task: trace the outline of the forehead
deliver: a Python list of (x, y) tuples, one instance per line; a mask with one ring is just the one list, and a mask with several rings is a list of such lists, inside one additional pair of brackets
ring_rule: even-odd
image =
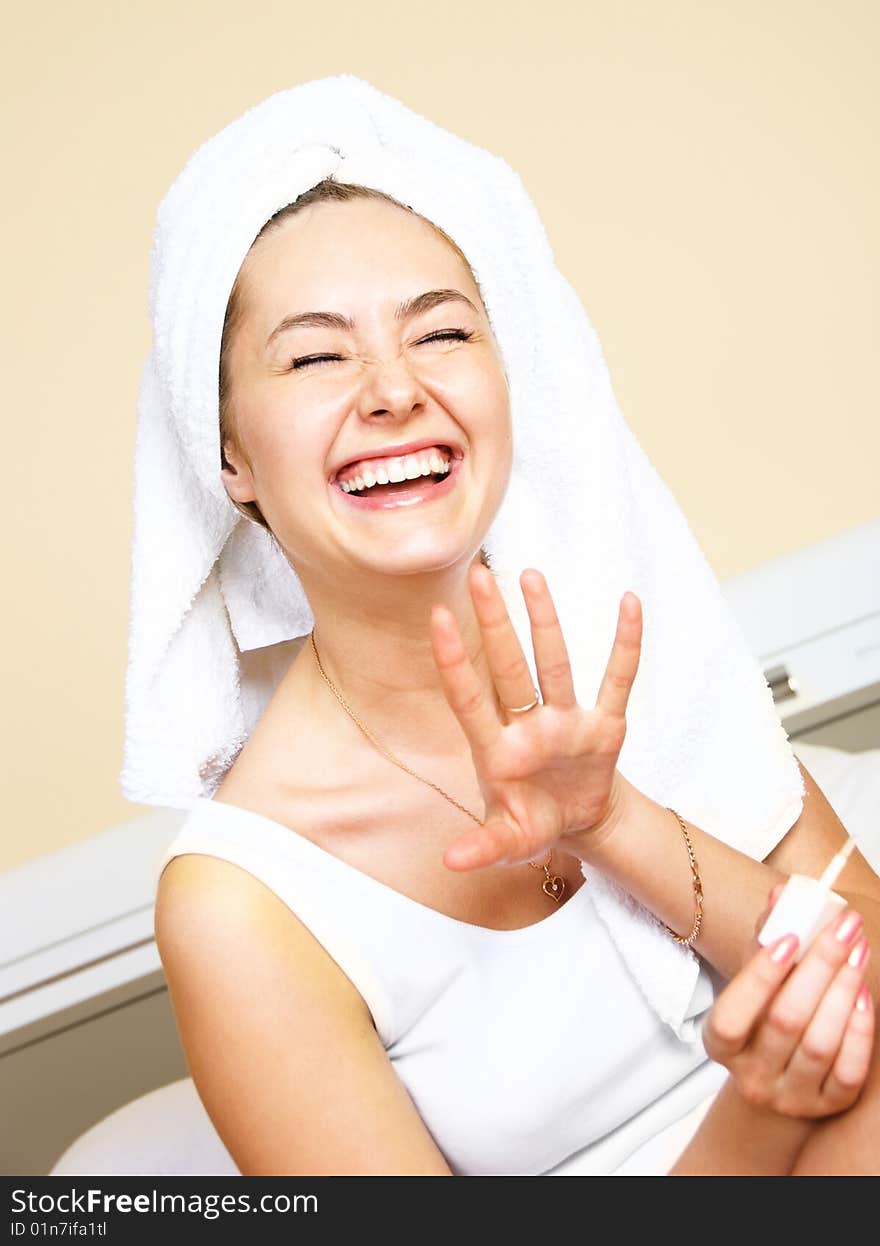
[(305, 311), (319, 295), (342, 297), (347, 293), (354, 299), (384, 289), (394, 298), (419, 292), (408, 287), (413, 283), (422, 288), (466, 283), (468, 293), (478, 293), (466, 264), (452, 247), (431, 225), (414, 213), (381, 200), (360, 199), (312, 204), (288, 217), (256, 241), (241, 267), (240, 284), (250, 307), (272, 311), (279, 296), (289, 302), (292, 296)]

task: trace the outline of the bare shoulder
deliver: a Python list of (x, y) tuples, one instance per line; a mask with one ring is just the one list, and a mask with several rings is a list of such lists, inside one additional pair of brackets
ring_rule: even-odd
[(236, 864), (201, 853), (173, 856), (162, 872), (156, 896), (155, 931), (181, 1044), (198, 1094), (217, 1132), (242, 1175), (449, 1175), (450, 1169), (391, 1062), (360, 993), (310, 931), (273, 891)]
[(367, 1005), (348, 977), (304, 923), (263, 882), (231, 861), (199, 853), (184, 853), (172, 858), (163, 871), (157, 889), (155, 909), (155, 936), (166, 973), (191, 966), (209, 977), (236, 972), (248, 976), (261, 960), (272, 959), (295, 967), (298, 982), (308, 982), (339, 1010), (348, 1012), (353, 1019), (372, 1023)]

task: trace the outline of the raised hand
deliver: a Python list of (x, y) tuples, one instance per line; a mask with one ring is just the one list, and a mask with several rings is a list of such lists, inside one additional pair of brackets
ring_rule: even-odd
[[(703, 1043), (710, 1058), (727, 1067), (742, 1097), (752, 1104), (786, 1116), (815, 1118), (844, 1111), (856, 1101), (868, 1074), (874, 1035), (873, 1001), (864, 980), (869, 951), (859, 914), (847, 908), (823, 930), (792, 969), (798, 939), (788, 934), (758, 952), (728, 984), (717, 998), (703, 1026)], [(776, 885), (770, 895), (770, 908), (777, 900), (783, 884)], [(759, 930), (766, 917), (766, 911), (758, 921)]]
[(540, 571), (526, 569), (519, 579), (530, 618), (531, 636), (542, 702), (524, 711), (537, 696), (525, 657), (493, 574), (479, 563), (469, 570), (469, 588), (493, 684), (490, 688), (477, 675), (467, 655), (454, 615), (446, 607), (434, 606), (431, 618), (431, 642), (444, 692), (467, 737), (485, 804), (484, 823), (465, 832), (446, 849), (443, 863), (456, 870), (545, 859), (548, 851), (567, 837), (594, 832), (605, 826), (615, 804), (620, 778), (615, 766), (626, 734), (626, 707), (639, 664), (642, 628), (641, 602), (630, 592), (621, 599), (615, 638), (594, 709), (585, 709), (577, 703), (567, 649), (550, 592)]

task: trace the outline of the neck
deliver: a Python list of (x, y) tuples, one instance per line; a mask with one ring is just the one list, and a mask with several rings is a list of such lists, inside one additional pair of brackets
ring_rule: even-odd
[[(422, 576), (388, 577), (390, 582), (363, 594), (342, 594), (330, 587), (304, 584), (315, 620), (315, 642), (325, 673), (360, 720), (393, 752), (398, 746), (410, 756), (465, 755), (470, 751), (463, 730), (446, 699), (433, 655), (430, 634), (431, 605), (446, 605), (456, 617), (466, 651), (479, 678), (492, 687), (480, 632), (467, 586), (467, 566)], [(321, 677), (310, 642), (305, 644), (290, 674), (299, 691), (308, 690), (310, 704), (330, 726), (344, 712)]]

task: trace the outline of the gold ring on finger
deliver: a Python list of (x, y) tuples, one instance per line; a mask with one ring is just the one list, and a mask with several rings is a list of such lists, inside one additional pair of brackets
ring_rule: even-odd
[(540, 698), (537, 689), (535, 689), (533, 699), (526, 705), (519, 707), (513, 707), (503, 706), (506, 713), (513, 714), (522, 714), (531, 710), (537, 706)]

